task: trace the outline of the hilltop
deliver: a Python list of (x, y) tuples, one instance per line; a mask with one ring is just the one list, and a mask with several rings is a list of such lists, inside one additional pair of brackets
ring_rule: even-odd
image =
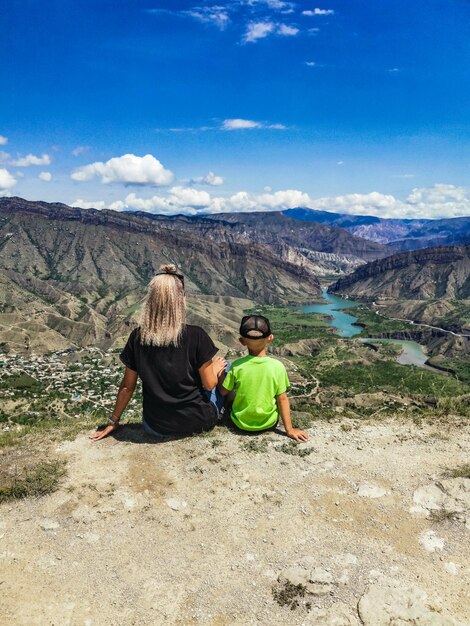
[[(82, 433), (76, 440), (55, 444), (54, 453), (68, 466), (55, 494), (0, 505), (2, 521), (2, 600), (1, 625), (45, 624), (148, 626), (240, 626), (256, 624), (330, 626), (383, 626), (394, 623), (430, 626), (464, 626), (470, 619), (468, 579), (470, 556), (468, 539), (470, 478), (448, 477), (466, 462), (470, 435), (458, 421), (447, 420), (445, 437), (440, 435), (433, 424), (417, 426), (404, 421), (337, 420), (315, 423), (310, 430), (311, 442), (296, 447), (277, 434), (241, 437), (221, 427), (209, 435), (160, 444), (153, 443), (136, 424), (123, 427), (115, 436), (95, 445)], [(11, 463), (24, 464), (32, 444), (17, 452)], [(52, 458), (43, 442), (35, 459)]]

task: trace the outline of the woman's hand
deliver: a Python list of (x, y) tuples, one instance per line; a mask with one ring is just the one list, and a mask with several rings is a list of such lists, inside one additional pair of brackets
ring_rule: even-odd
[(213, 370), (218, 379), (220, 375), (225, 372), (227, 366), (227, 362), (224, 358), (220, 357), (215, 357), (212, 362)]
[(102, 439), (106, 437), (112, 433), (112, 432), (116, 431), (118, 427), (118, 423), (114, 424), (109, 424), (102, 430), (97, 430), (96, 432), (89, 436), (89, 438), (93, 441), (97, 441)]

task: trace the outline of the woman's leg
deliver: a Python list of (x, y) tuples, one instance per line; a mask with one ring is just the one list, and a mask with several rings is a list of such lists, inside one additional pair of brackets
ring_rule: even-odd
[(159, 433), (154, 430), (146, 423), (144, 419), (142, 419), (142, 421), (143, 427), (146, 433), (158, 439), (158, 441), (163, 442), (172, 440), (178, 437), (171, 435), (166, 435)]

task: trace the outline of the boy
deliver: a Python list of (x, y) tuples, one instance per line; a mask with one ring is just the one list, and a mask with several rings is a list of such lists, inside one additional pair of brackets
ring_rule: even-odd
[(232, 391), (236, 392), (231, 411), (231, 418), (236, 427), (245, 431), (256, 431), (273, 430), (277, 425), (280, 416), (284, 425), (287, 436), (297, 441), (308, 441), (308, 435), (301, 430), (292, 427), (289, 401), (286, 393), (289, 383), (285, 368), (281, 362), (266, 355), (266, 346), (273, 341), (269, 320), (261, 315), (249, 315), (242, 318), (240, 329), (240, 343), (248, 348), (249, 355), (234, 361), (223, 382), (219, 384), (218, 389), (223, 396)]

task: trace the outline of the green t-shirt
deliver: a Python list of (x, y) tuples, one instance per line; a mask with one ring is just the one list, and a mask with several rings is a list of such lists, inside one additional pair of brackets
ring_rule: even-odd
[(236, 390), (236, 395), (232, 406), (231, 419), (237, 427), (243, 430), (254, 431), (267, 429), (275, 425), (279, 418), (276, 397), (285, 392), (290, 385), (284, 365), (279, 361), (270, 357), (257, 357), (249, 355), (243, 358), (234, 361), (224, 381), (223, 386), (228, 391)]

